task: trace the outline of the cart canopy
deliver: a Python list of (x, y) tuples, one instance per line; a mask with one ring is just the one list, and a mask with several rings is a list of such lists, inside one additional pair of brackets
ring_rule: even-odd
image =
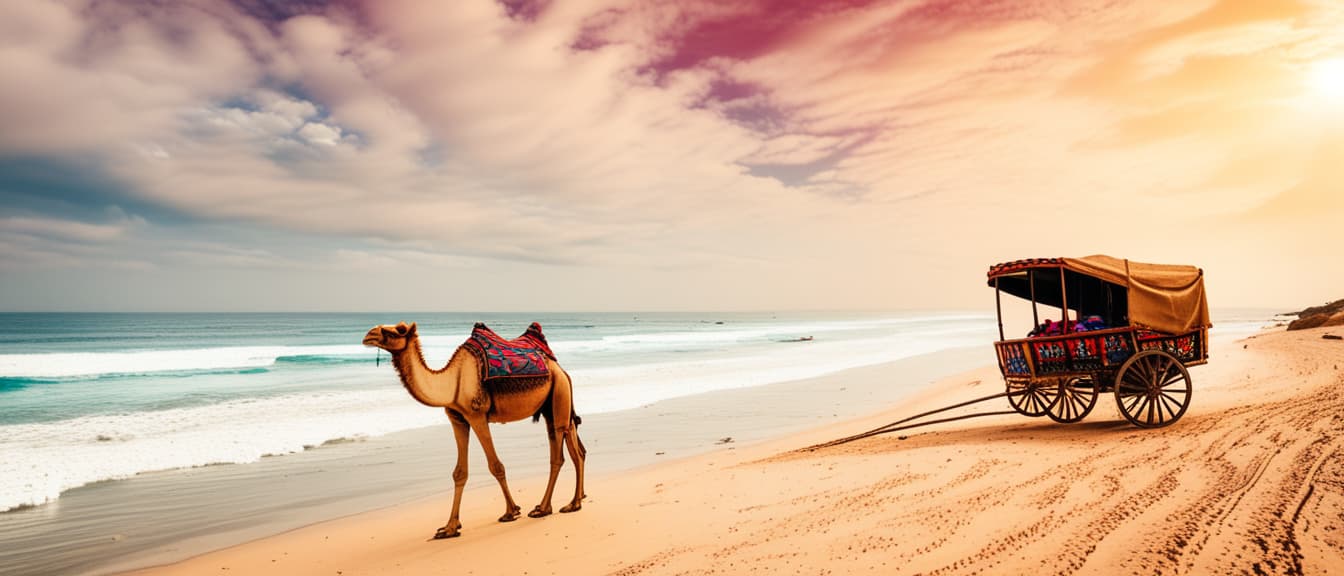
[[(1053, 258), (1022, 260), (995, 265), (988, 270), (989, 284), (1020, 298), (1031, 299), (1050, 306), (1061, 307), (1067, 297), (1069, 308), (1083, 315), (1102, 308), (1118, 291), (1113, 287), (1122, 287), (1127, 297), (1127, 316), (1130, 325), (1166, 333), (1177, 334), (1211, 326), (1201, 269), (1193, 266), (1140, 263), (1103, 255), (1094, 255), (1078, 258)], [(1060, 269), (1065, 271), (1063, 285), (1061, 279)]]

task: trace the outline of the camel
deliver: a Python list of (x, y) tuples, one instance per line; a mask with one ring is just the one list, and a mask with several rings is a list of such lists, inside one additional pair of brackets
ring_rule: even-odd
[(551, 499), (558, 475), (565, 461), (562, 445), (567, 447), (575, 468), (576, 482), (573, 499), (559, 511), (567, 513), (580, 510), (584, 494), (584, 467), (586, 451), (576, 431), (581, 419), (573, 412), (571, 380), (568, 375), (549, 355), (545, 358), (547, 376), (523, 386), (483, 386), (481, 360), (464, 345), (455, 352), (443, 369), (429, 369), (424, 361), (415, 323), (374, 326), (365, 337), (362, 344), (387, 350), (403, 384), (413, 398), (424, 405), (444, 408), (453, 427), (457, 449), (457, 463), (453, 472), (454, 496), (451, 515), (447, 523), (436, 531), (434, 539), (458, 537), (461, 530), (459, 515), (462, 494), (468, 475), (467, 450), (470, 432), (475, 431), (487, 459), (489, 470), (497, 480), (505, 499), (505, 512), (498, 520), (506, 523), (518, 518), (521, 509), (514, 502), (506, 481), (505, 469), (496, 454), (488, 424), (544, 417), (550, 448), (550, 477), (541, 502), (527, 515), (536, 519), (551, 514)]

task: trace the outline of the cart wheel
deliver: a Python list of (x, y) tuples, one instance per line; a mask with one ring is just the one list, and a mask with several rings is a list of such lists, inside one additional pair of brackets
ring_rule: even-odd
[(1058, 386), (1044, 382), (1032, 380), (1028, 381), (1008, 382), (1007, 387), (1009, 402), (1018, 413), (1030, 417), (1037, 417), (1045, 415), (1058, 398)]
[(1095, 406), (1099, 393), (1096, 381), (1091, 378), (1071, 378), (1060, 382), (1058, 386), (1058, 399), (1049, 407), (1048, 415), (1051, 419), (1061, 423), (1072, 423), (1080, 421), (1088, 415)]
[(1118, 407), (1127, 420), (1140, 428), (1155, 428), (1169, 425), (1179, 419), (1188, 407), (1192, 391), (1191, 382), (1187, 369), (1172, 355), (1162, 350), (1150, 349), (1134, 355), (1122, 365), (1116, 377), (1115, 394)]

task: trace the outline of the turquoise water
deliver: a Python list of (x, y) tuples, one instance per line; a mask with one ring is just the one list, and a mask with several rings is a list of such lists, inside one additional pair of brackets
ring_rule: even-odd
[(440, 367), (480, 320), (507, 337), (521, 333), (530, 321), (540, 322), (556, 354), (576, 381), (576, 409), (582, 414), (618, 411), (680, 396), (794, 380), (959, 347), (985, 344), (993, 338), (994, 319), (984, 313), (925, 313), (885, 314), (452, 314), (0, 314), (0, 452), (0, 511), (54, 501), (67, 489), (102, 480), (128, 477), (146, 471), (257, 461), (264, 456), (296, 453), (334, 440), (377, 436), (442, 422), (442, 413), (416, 404), (399, 384), (384, 354), (359, 344), (367, 330), (378, 323), (417, 321), (428, 364)]

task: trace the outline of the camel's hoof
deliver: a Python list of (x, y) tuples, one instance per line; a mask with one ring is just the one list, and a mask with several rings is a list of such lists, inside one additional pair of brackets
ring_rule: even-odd
[(550, 515), (553, 512), (548, 508), (543, 508), (542, 506), (538, 505), (527, 515), (531, 518), (539, 518)]
[(461, 535), (459, 529), (454, 529), (450, 532), (447, 527), (441, 527), (436, 532), (433, 538), (434, 540), (459, 537)]
[(580, 503), (572, 503), (565, 506), (560, 509), (560, 513), (569, 513), (578, 511), (582, 508)]
[(516, 507), (507, 512), (498, 519), (499, 522), (511, 522), (515, 520), (520, 517), (521, 513), (520, 508)]

